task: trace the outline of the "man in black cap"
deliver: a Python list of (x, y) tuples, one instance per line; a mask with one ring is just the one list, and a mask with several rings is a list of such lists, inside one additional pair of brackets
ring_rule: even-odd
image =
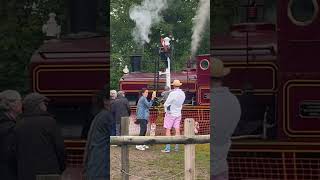
[(63, 139), (55, 119), (47, 112), (47, 108), (48, 98), (38, 93), (31, 93), (24, 98), (23, 103), (23, 112), (22, 119), (17, 124), (16, 132), (17, 144), (18, 177), (21, 180), (35, 180), (37, 175), (62, 174), (65, 168), (65, 156)]

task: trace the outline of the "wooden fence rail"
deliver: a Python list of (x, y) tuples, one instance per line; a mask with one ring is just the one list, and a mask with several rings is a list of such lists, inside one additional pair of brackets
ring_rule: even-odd
[(188, 136), (182, 135), (180, 136), (111, 136), (111, 144), (116, 145), (131, 145), (150, 144), (205, 144), (210, 143), (210, 135), (206, 135)]
[(195, 171), (195, 144), (203, 144), (210, 143), (210, 135), (199, 135), (195, 136), (194, 129), (194, 119), (190, 118), (185, 119), (184, 124), (184, 135), (178, 136), (128, 136), (129, 117), (122, 117), (121, 122), (121, 136), (111, 136), (110, 144), (115, 145), (121, 145), (121, 166), (122, 180), (129, 180), (129, 152), (128, 145), (154, 144), (185, 144), (184, 149), (185, 170), (184, 172), (185, 176), (185, 180), (196, 180)]

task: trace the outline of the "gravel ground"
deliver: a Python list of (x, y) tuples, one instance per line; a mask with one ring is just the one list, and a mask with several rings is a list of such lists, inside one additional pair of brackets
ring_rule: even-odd
[[(134, 146), (130, 146), (129, 149), (130, 168), (129, 172), (130, 176), (130, 180), (146, 179), (159, 180), (175, 180), (184, 179), (184, 156), (183, 147), (181, 146), (179, 152), (163, 153), (159, 150), (165, 146), (155, 145), (150, 147), (150, 149), (143, 151), (135, 150)], [(209, 159), (207, 149), (203, 149), (205, 153), (202, 153), (203, 147), (200, 153), (202, 154), (197, 154), (196, 165), (196, 173), (197, 179), (209, 179)], [(111, 147), (110, 158), (111, 156), (111, 179), (116, 180), (121, 179), (121, 161), (120, 157), (121, 149), (120, 147)]]

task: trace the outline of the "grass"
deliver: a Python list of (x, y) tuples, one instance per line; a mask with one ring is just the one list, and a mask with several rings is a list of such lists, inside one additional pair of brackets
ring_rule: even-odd
[[(179, 146), (179, 152), (162, 153), (160, 149), (164, 149), (164, 145), (152, 145), (149, 150), (143, 151), (135, 150), (134, 146), (130, 146), (129, 150), (129, 154), (130, 173), (136, 176), (145, 177), (144, 179), (157, 179), (184, 180), (184, 146), (182, 145)], [(210, 144), (202, 144), (200, 145), (196, 145), (196, 179), (209, 179), (210, 169)], [(116, 147), (111, 149), (112, 164), (110, 165), (112, 166), (120, 168), (120, 148)], [(113, 179), (120, 179), (120, 174), (119, 170), (113, 169), (111, 174), (114, 174)], [(137, 179), (132, 176), (131, 179)], [(174, 146), (172, 144), (172, 149)]]
[[(161, 169), (165, 169), (169, 170), (170, 174), (174, 175), (179, 173), (184, 170), (184, 145), (180, 145), (179, 148), (179, 152), (175, 152), (173, 151), (169, 153), (164, 153), (160, 154), (158, 159), (157, 160), (157, 164), (160, 168)], [(207, 179), (208, 176), (209, 178), (210, 170), (210, 145), (208, 144), (198, 144), (200, 145), (196, 145), (196, 173), (197, 179)], [(165, 145), (159, 146), (159, 145), (154, 147), (157, 149), (163, 149)], [(170, 147), (173, 148), (174, 144)]]

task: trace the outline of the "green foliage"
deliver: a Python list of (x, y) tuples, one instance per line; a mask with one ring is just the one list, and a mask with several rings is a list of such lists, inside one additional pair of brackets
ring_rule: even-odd
[(212, 35), (219, 34), (224, 34), (229, 32), (230, 28), (231, 25), (236, 22), (238, 8), (239, 4), (239, 0), (215, 0), (211, 3), (210, 7), (211, 11), (210, 17), (211, 21), (210, 26), (211, 33)]
[[(163, 21), (151, 28), (150, 42), (143, 47), (143, 51), (142, 70), (145, 72), (154, 72), (154, 64), (158, 57), (159, 59), (158, 51), (158, 47), (160, 44), (160, 32), (165, 33), (173, 32), (174, 37), (179, 41), (174, 44), (175, 53), (172, 62), (172, 71), (179, 71), (183, 69), (191, 54), (190, 52), (192, 31), (192, 19), (195, 15), (199, 0), (168, 0), (168, 8), (162, 13)], [(110, 12), (111, 10), (110, 34), (112, 47), (111, 50), (111, 89), (119, 89), (119, 80), (123, 74), (122, 70), (126, 64), (130, 68), (130, 55), (134, 54), (139, 49), (133, 40), (131, 33), (135, 26), (134, 22), (129, 17), (129, 11), (130, 7), (136, 4), (140, 4), (143, 0), (134, 0), (130, 1), (124, 0), (110, 0), (111, 6)], [(203, 36), (201, 46), (198, 51), (198, 54), (205, 54), (209, 53), (209, 41), (210, 35), (209, 24)]]
[[(43, 42), (42, 26), (48, 19), (48, 14), (51, 12), (56, 12), (58, 23), (62, 22), (65, 23), (65, 6), (64, 1), (56, 0), (44, 1), (40, 1), (42, 3), (37, 3), (38, 1), (11, 1), (7, 0), (1, 2), (1, 7), (2, 11), (0, 19), (1, 26), (0, 27), (0, 47), (1, 51), (0, 56), (0, 90), (7, 89), (15, 89), (23, 93), (28, 92), (29, 78), (28, 66), (31, 57), (34, 52)], [(33, 2), (36, 2), (36, 9), (32, 8)]]

